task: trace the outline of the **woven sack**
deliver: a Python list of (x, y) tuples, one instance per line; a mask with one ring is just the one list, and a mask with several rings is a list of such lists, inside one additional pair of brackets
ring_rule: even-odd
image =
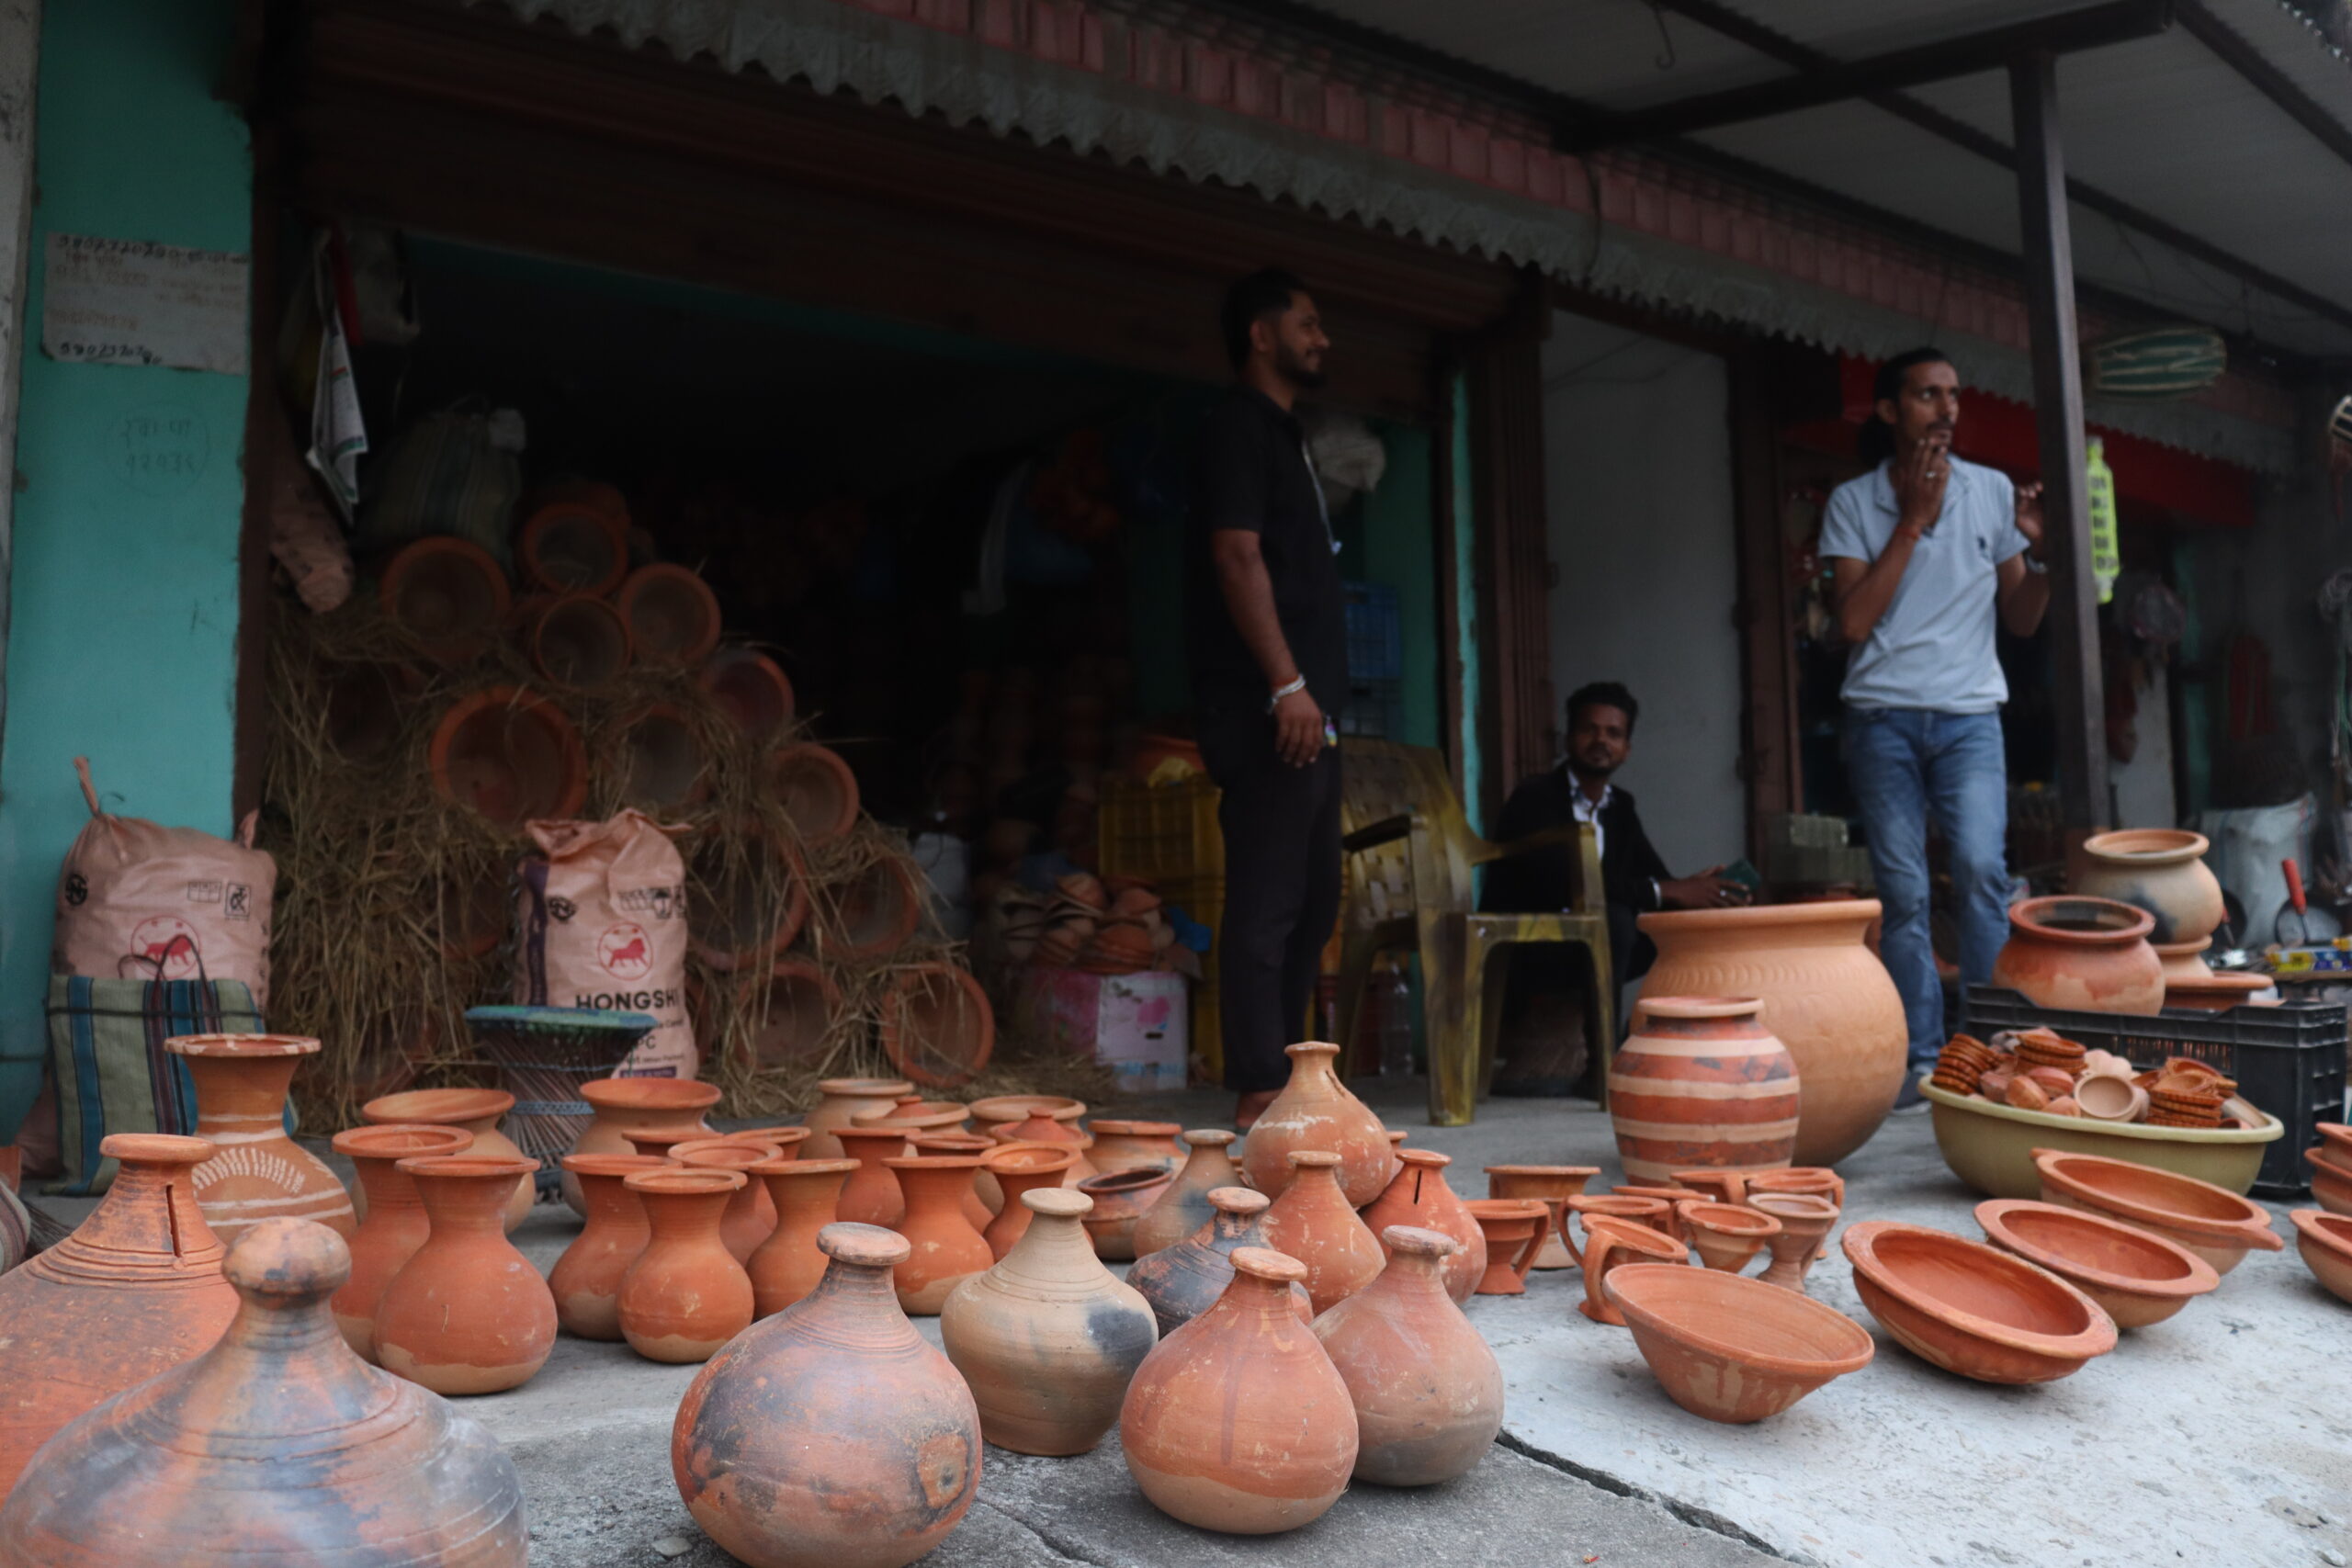
[(164, 1051), (164, 1042), (177, 1035), (214, 1032), (262, 1032), (263, 1021), (249, 987), (237, 980), (130, 980), (57, 975), (51, 977), (48, 1005), (51, 1081), (54, 1089), (63, 1176), (46, 1190), (67, 1196), (88, 1196), (107, 1190), (117, 1165), (98, 1153), (104, 1137), (114, 1133), (193, 1134), (198, 1121), (195, 1091), (184, 1058)]
[(419, 418), (398, 435), (379, 467), (370, 468), (354, 546), (362, 551), (390, 550), (424, 535), (447, 535), (469, 540), (489, 552), (503, 567), (511, 567), (510, 531), (523, 486), (520, 463), (498, 419), (472, 398)]
[(640, 1012), (657, 1018), (659, 1026), (639, 1043), (618, 1070), (621, 1075), (695, 1077), (699, 1060), (683, 989), (689, 942), (683, 860), (671, 838), (673, 831), (640, 811), (626, 808), (605, 821), (537, 820), (526, 827), (545, 858), (527, 859), (522, 865), (515, 999), (522, 1004)]

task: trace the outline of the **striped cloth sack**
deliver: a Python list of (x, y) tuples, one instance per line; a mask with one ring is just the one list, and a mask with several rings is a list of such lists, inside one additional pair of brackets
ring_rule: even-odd
[(99, 1155), (100, 1143), (109, 1133), (192, 1134), (198, 1122), (195, 1092), (185, 1061), (163, 1050), (164, 1040), (180, 1035), (212, 1032), (261, 1032), (264, 1022), (243, 981), (119, 979), (52, 975), (48, 1005), (51, 1071), (58, 1102), (63, 1179), (44, 1189), (54, 1195), (91, 1196), (109, 1187), (117, 1163)]

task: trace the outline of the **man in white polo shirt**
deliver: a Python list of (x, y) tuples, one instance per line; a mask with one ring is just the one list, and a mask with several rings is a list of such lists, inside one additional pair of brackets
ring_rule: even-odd
[(1984, 983), (2007, 934), (2006, 762), (1998, 711), (2009, 694), (1996, 655), (1996, 618), (2016, 636), (2031, 635), (2048, 605), (2039, 483), (2016, 488), (2005, 474), (1956, 458), (1950, 450), (1961, 407), (1958, 374), (1939, 351), (1923, 347), (1882, 366), (1874, 389), (1874, 419), (1863, 428), (1863, 456), (1879, 459), (1872, 471), (1838, 488), (1828, 502), (1818, 551), (1831, 561), (1839, 627), (1852, 649), (1841, 693), (1846, 713), (1844, 749), (1849, 782), (1860, 803), (1883, 918), (1880, 952), (1905, 1001), (1910, 1068), (1898, 1109), (1919, 1103), (1917, 1078), (1929, 1069), (1945, 1039), (1942, 992), (1929, 938), (1928, 821), (1943, 834), (1956, 900), (1962, 983)]

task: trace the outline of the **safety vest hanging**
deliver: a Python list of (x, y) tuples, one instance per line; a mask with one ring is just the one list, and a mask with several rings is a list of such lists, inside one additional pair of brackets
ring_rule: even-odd
[(2098, 602), (2103, 604), (2111, 601), (2115, 582), (2120, 574), (2120, 543), (2113, 473), (2104, 457), (2103, 441), (2094, 436), (2086, 442), (2086, 493), (2089, 527), (2091, 573), (2096, 582)]

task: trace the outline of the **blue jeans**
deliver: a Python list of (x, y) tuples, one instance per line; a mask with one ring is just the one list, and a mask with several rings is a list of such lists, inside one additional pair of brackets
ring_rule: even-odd
[(2005, 858), (2007, 784), (2004, 744), (1997, 714), (1957, 714), (1918, 709), (1849, 709), (1844, 738), (1848, 778), (1861, 808), (1883, 918), (1881, 954), (1904, 1002), (1913, 1073), (1929, 1068), (1946, 1039), (1942, 991), (1930, 942), (1928, 824), (1932, 820), (1946, 840), (1959, 924), (1962, 984), (1984, 984), (2007, 935), (2008, 879)]

